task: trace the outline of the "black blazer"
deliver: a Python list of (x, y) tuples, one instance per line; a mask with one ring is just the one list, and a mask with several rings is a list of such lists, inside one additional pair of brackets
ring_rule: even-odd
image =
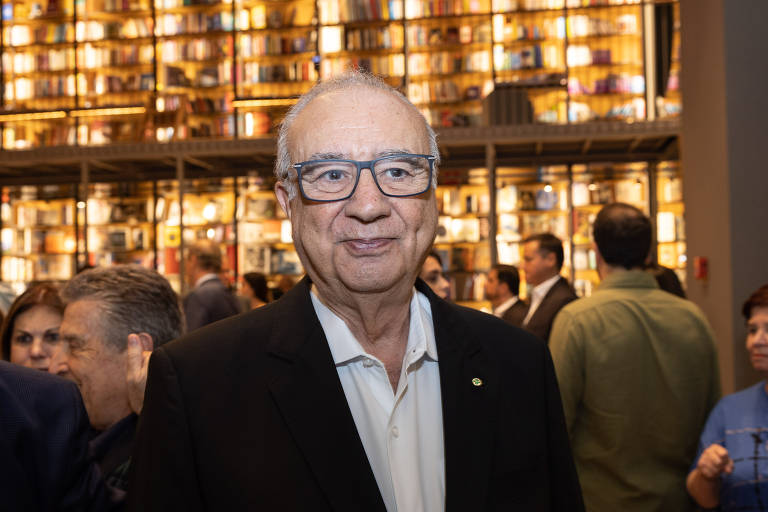
[(77, 388), (72, 382), (39, 371), (22, 367), (0, 360), (0, 509), (10, 511), (67, 511), (106, 510), (112, 507), (96, 466), (89, 461), (88, 452), (89, 421)]
[[(246, 510), (384, 512), (384, 505), (342, 388), (324, 333), (311, 303), (307, 277), (275, 303), (203, 328), (155, 350), (151, 358), (145, 402), (139, 424), (129, 486), (129, 510), (146, 512), (174, 510)], [(443, 407), (447, 511), (517, 510), (524, 511), (582, 511), (583, 505), (569, 445), (558, 389), (549, 352), (542, 342), (492, 316), (441, 301), (420, 279), (416, 288), (429, 297), (435, 328)], [(475, 376), (483, 380), (482, 387), (471, 384)]]
[(560, 277), (550, 289), (524, 328), (541, 339), (548, 343), (552, 325), (556, 315), (564, 306), (577, 298), (573, 289), (565, 278)]
[(186, 319), (187, 331), (191, 331), (224, 318), (241, 313), (240, 305), (235, 297), (217, 277), (204, 282), (199, 286), (190, 291), (183, 301), (185, 315)]

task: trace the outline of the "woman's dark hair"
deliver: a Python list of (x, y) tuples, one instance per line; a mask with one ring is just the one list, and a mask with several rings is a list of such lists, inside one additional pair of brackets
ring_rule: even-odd
[(749, 321), (754, 308), (763, 307), (768, 308), (768, 284), (766, 284), (757, 289), (745, 302), (742, 308), (742, 313), (746, 321)]
[(251, 272), (243, 275), (243, 278), (246, 283), (253, 291), (255, 296), (263, 302), (268, 302), (268, 288), (266, 279), (263, 273)]
[(36, 306), (41, 305), (46, 306), (54, 310), (63, 315), (64, 309), (64, 305), (59, 295), (59, 291), (54, 285), (47, 283), (40, 283), (31, 286), (23, 293), (15, 299), (3, 321), (0, 331), (0, 354), (4, 360), (10, 360), (10, 355), (11, 339), (15, 321), (18, 316), (28, 310)]

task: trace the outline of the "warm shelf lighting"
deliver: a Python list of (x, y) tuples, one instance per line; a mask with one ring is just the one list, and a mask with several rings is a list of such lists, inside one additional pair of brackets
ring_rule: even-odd
[(142, 106), (137, 106), (133, 107), (120, 107), (100, 108), (92, 109), (74, 110), (69, 113), (73, 117), (83, 117), (106, 116), (120, 115), (143, 114), (146, 112), (146, 108)]
[(290, 106), (296, 103), (299, 100), (296, 98), (267, 98), (263, 99), (242, 99), (233, 101), (233, 106), (238, 108), (280, 106)]
[(66, 117), (66, 112), (62, 111), (49, 111), (47, 112), (35, 112), (12, 114), (0, 114), (0, 122), (28, 121), (37, 120), (57, 119)]

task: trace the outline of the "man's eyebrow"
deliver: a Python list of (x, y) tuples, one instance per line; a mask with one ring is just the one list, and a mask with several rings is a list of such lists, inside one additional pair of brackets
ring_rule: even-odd
[[(348, 156), (341, 153), (333, 152), (319, 152), (311, 154), (307, 160), (337, 159), (350, 159)], [(375, 158), (405, 154), (411, 154), (411, 151), (404, 149), (395, 148), (391, 149), (386, 149), (377, 153)]]

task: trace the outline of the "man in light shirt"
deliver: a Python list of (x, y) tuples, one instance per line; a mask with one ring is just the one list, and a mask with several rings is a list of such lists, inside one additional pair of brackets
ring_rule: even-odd
[(445, 510), (583, 510), (549, 352), (538, 340), (486, 314), (441, 301), (417, 276), (435, 236), (438, 216), (435, 189), (439, 153), (434, 133), (418, 110), (394, 89), (373, 76), (354, 71), (314, 86), (285, 116), (278, 138), (276, 195), (292, 224), (293, 241), (308, 275), (279, 300), (264, 307), (189, 334), (152, 357), (136, 449), (130, 511), (227, 510), (439, 512)]
[(515, 266), (498, 264), (491, 269), (487, 275), (484, 291), (486, 299), (491, 302), (494, 316), (502, 319), (513, 325), (520, 327), (527, 310), (527, 305), (518, 299), (520, 283), (519, 272)]
[(532, 235), (523, 241), (523, 263), (522, 267), (529, 290), (529, 306), (522, 324), (525, 329), (534, 334), (544, 341), (548, 342), (552, 324), (555, 317), (562, 307), (577, 298), (576, 294), (566, 279), (559, 275), (564, 261), (564, 253), (561, 240), (550, 233)]

